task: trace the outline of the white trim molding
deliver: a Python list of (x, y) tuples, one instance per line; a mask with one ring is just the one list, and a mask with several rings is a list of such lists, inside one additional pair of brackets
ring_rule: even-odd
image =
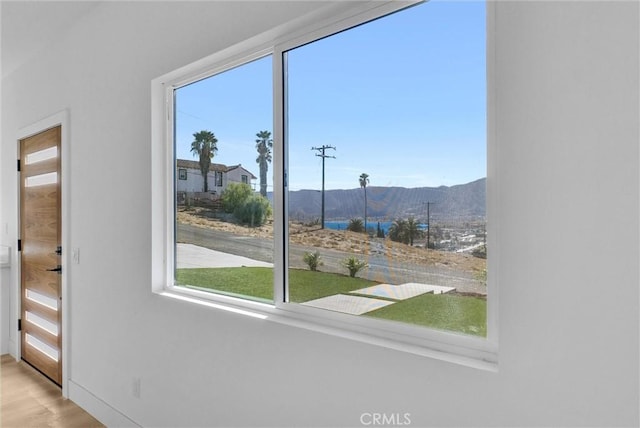
[(496, 273), (498, 246), (497, 227), (498, 221), (496, 182), (496, 151), (493, 64), (495, 53), (494, 21), (495, 5), (490, 0), (487, 4), (487, 158), (487, 212), (491, 213), (491, 221), (487, 225), (487, 233), (491, 249), (487, 312), (487, 338), (481, 338), (417, 326), (343, 314), (286, 302), (283, 287), (274, 287), (275, 304), (269, 305), (217, 294), (194, 291), (173, 286), (174, 234), (173, 213), (173, 173), (175, 166), (173, 144), (174, 90), (183, 86), (228, 70), (269, 54), (273, 55), (274, 119), (273, 161), (274, 175), (274, 284), (285, 284), (288, 248), (285, 243), (287, 218), (286, 209), (286, 143), (284, 139), (285, 95), (283, 62), (288, 50), (373, 20), (421, 2), (372, 1), (368, 2), (346, 2), (332, 5), (159, 77), (151, 81), (152, 129), (152, 221), (151, 290), (160, 296), (201, 303), (216, 310), (222, 306), (231, 311), (265, 321), (272, 321), (463, 365), (490, 371), (498, 370), (497, 313), (498, 294)]

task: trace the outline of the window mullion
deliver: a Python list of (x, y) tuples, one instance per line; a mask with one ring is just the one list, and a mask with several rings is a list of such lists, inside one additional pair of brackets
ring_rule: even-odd
[(285, 242), (287, 232), (286, 228), (288, 213), (286, 202), (286, 174), (287, 176), (285, 123), (286, 117), (286, 92), (285, 77), (286, 69), (285, 56), (280, 46), (275, 46), (273, 53), (273, 124), (274, 136), (273, 140), (274, 202), (273, 215), (274, 219), (274, 302), (277, 307), (287, 300), (288, 293), (286, 273), (288, 256), (288, 246)]
[(176, 203), (175, 190), (176, 186), (175, 177), (175, 112), (176, 108), (175, 101), (175, 87), (169, 84), (165, 92), (166, 106), (167, 110), (166, 137), (170, 143), (167, 148), (165, 165), (167, 178), (166, 209), (165, 211), (167, 232), (167, 239), (165, 265), (167, 278), (170, 280), (169, 285), (172, 286), (175, 284), (176, 252)]

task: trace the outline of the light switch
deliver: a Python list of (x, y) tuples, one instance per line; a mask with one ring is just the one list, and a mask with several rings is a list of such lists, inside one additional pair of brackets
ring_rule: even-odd
[(73, 248), (72, 253), (73, 262), (76, 264), (79, 264), (80, 262), (80, 249), (78, 248)]

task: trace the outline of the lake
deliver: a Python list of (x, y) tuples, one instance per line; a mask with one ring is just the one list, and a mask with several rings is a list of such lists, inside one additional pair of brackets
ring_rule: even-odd
[[(346, 229), (350, 221), (325, 221), (325, 227), (329, 229), (338, 230), (346, 230)], [(368, 221), (366, 226), (370, 229), (372, 228), (377, 231), (377, 224), (379, 223), (381, 228), (386, 235), (393, 222), (389, 221), (380, 222), (376, 221)], [(428, 229), (427, 228), (427, 224), (419, 224), (419, 227), (424, 230)]]

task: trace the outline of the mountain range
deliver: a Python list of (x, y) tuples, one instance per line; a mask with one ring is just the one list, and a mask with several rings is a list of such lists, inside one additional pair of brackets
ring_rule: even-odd
[[(485, 206), (486, 192), (486, 177), (466, 184), (450, 186), (412, 188), (370, 186), (366, 188), (367, 196), (367, 217), (373, 220), (392, 220), (398, 218), (407, 218), (412, 216), (419, 220), (427, 217), (427, 202), (429, 202), (430, 214), (432, 218), (459, 220), (471, 220), (485, 217), (486, 210)], [(362, 218), (364, 213), (364, 191), (361, 187), (353, 189), (325, 190), (325, 220), (345, 220), (357, 217)], [(321, 217), (321, 192), (316, 190), (289, 191), (289, 219), (306, 221)]]

